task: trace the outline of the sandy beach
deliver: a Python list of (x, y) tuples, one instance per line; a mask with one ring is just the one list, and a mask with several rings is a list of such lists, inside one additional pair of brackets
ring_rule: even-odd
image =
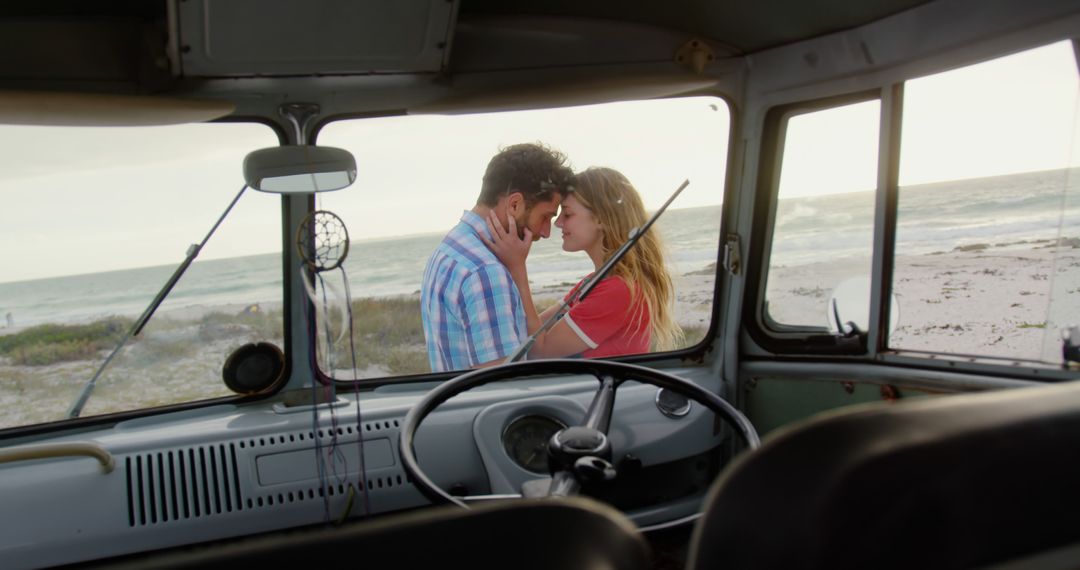
[[(911, 350), (1052, 361), (1061, 357), (1060, 329), (1080, 313), (1080, 239), (1062, 240), (1062, 246), (1051, 240), (995, 244), (978, 244), (944, 252), (896, 257), (894, 294), (899, 312), (889, 347)], [(868, 262), (857, 263), (817, 264), (777, 269), (771, 277), (768, 292), (770, 314), (777, 322), (801, 322), (811, 317), (824, 327), (832, 288), (844, 279), (864, 272)]]
[[(899, 349), (1052, 361), (1061, 357), (1060, 329), (1080, 313), (1080, 240), (971, 245), (948, 252), (897, 257), (895, 292), (900, 313), (889, 346)], [(266, 321), (252, 320), (250, 305), (199, 305), (163, 310), (139, 339), (131, 343), (101, 379), (86, 411), (93, 414), (229, 395), (221, 380), (221, 367), (230, 352), (245, 343), (268, 340), (282, 346), (282, 338), (266, 338)], [(62, 362), (44, 366), (19, 366), (0, 356), (0, 428), (60, 419), (83, 384), (87, 382), (109, 351), (103, 351), (97, 361)], [(866, 272), (866, 260), (859, 263), (819, 263), (773, 269), (768, 286), (769, 315), (777, 322), (826, 326), (828, 302), (835, 284)], [(687, 341), (698, 342), (710, 324), (715, 273), (704, 268), (674, 275), (677, 289), (676, 319), (689, 332)], [(359, 377), (395, 375), (387, 363), (358, 362)], [(538, 304), (559, 299), (571, 286), (564, 284), (534, 291)], [(280, 305), (262, 303), (255, 312), (263, 318), (280, 319)], [(373, 347), (378, 351), (403, 350), (424, 361), (422, 342), (405, 347)], [(396, 299), (418, 300), (417, 293)], [(280, 324), (270, 323), (271, 330), (280, 330)], [(352, 370), (342, 371), (342, 377), (352, 376)], [(11, 327), (2, 333), (18, 332)]]

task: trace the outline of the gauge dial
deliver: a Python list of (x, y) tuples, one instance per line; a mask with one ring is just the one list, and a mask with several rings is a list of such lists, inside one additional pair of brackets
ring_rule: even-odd
[(567, 426), (549, 417), (537, 415), (527, 415), (519, 418), (510, 423), (504, 432), (502, 439), (504, 448), (509, 457), (518, 465), (531, 472), (539, 474), (548, 474), (548, 467), (547, 446), (550, 439), (554, 434)]
[(690, 412), (691, 406), (691, 401), (684, 395), (665, 388), (660, 388), (657, 392), (655, 399), (656, 405), (660, 412), (666, 416), (672, 418), (680, 418), (685, 416)]

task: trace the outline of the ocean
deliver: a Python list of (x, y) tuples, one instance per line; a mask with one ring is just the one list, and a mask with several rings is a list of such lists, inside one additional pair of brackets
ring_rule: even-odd
[[(993, 244), (1080, 236), (1080, 169), (1030, 173), (902, 188), (898, 233), (898, 253), (918, 255), (982, 243)], [(0, 284), (0, 328), (10, 312), (13, 326), (27, 326), (49, 322), (81, 322), (112, 315), (139, 316), (177, 266), (168, 265)], [(796, 266), (847, 257), (864, 257), (872, 236), (873, 192), (862, 192), (780, 200), (776, 235), (772, 257), (772, 265)], [(162, 307), (162, 311), (196, 305), (244, 304), (280, 301), (283, 270), (278, 252), (267, 254), (194, 262)], [(353, 297), (381, 297), (418, 292), (425, 262), (444, 232), (352, 242), (346, 264)], [(667, 211), (657, 224), (667, 246), (672, 272), (681, 274), (700, 270), (717, 261), (721, 205)], [(529, 259), (530, 277), (535, 288), (574, 282), (593, 269), (585, 254), (563, 252), (557, 229), (553, 238), (535, 243)]]
[[(917, 255), (940, 252), (982, 244), (993, 245), (1080, 236), (1080, 168), (1039, 172), (902, 187), (900, 191), (896, 253), (902, 255)], [(868, 246), (872, 241), (874, 198), (872, 191), (781, 200), (778, 205), (777, 234), (784, 238), (774, 240), (771, 264), (793, 266), (867, 256)]]

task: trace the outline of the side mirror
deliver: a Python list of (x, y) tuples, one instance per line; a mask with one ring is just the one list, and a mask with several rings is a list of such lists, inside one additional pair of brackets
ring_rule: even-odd
[[(869, 320), (871, 280), (869, 276), (858, 276), (846, 279), (838, 284), (833, 290), (828, 306), (827, 322), (832, 333), (846, 336), (850, 336), (869, 330)], [(895, 331), (899, 321), (899, 306), (896, 295), (892, 294), (890, 301), (890, 313), (889, 332)]]
[(357, 170), (355, 159), (349, 151), (339, 148), (308, 145), (290, 145), (256, 150), (245, 156), (243, 165), (244, 177), (248, 186), (259, 191), (284, 194), (310, 193), (339, 190), (352, 184), (356, 178)]

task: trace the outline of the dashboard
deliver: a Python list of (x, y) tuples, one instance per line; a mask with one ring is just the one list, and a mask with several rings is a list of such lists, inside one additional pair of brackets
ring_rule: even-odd
[[(314, 407), (274, 401), (218, 406), (136, 419), (62, 438), (61, 442), (86, 443), (103, 448), (116, 464), (111, 472), (92, 457), (70, 456), (0, 463), (0, 490), (7, 504), (0, 517), (6, 531), (0, 538), (0, 555), (13, 567), (34, 567), (316, 524), (328, 520), (375, 515), (428, 505), (403, 468), (397, 450), (404, 416), (432, 384), (387, 385), (361, 395), (359, 405), (352, 394), (339, 394), (333, 403)], [(520, 493), (523, 483), (545, 477), (543, 445), (555, 429), (579, 423), (599, 384), (590, 376), (517, 380), (484, 386), (451, 398), (425, 419), (416, 433), (415, 450), (421, 467), (434, 482), (454, 494), (481, 500)], [(654, 502), (661, 480), (642, 476), (652, 469), (713, 455), (725, 436), (710, 411), (691, 403), (681, 415), (662, 412), (657, 402), (680, 402), (652, 386), (628, 382), (618, 389), (609, 437), (614, 452), (612, 464), (639, 482), (626, 490), (597, 490), (633, 507), (624, 511), (641, 526), (656, 524), (694, 514), (713, 474), (701, 472), (702, 485), (682, 486), (678, 494)], [(714, 392), (719, 384), (700, 368), (675, 372)]]

